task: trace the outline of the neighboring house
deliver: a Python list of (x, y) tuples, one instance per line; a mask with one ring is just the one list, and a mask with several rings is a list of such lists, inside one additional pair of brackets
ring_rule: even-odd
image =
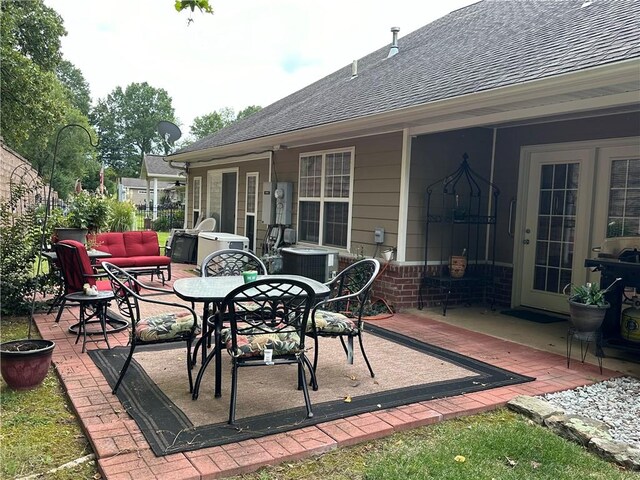
[[(466, 151), (472, 168), (500, 188), (496, 224), (484, 238), (496, 235), (496, 263), (499, 276), (498, 300), (503, 304), (524, 305), (562, 312), (568, 307), (562, 291), (564, 281), (583, 282), (589, 274), (582, 263), (607, 235), (607, 224), (622, 221), (628, 234), (640, 235), (640, 2), (623, 0), (483, 1), (458, 10), (399, 39), (396, 47), (384, 47), (246, 118), (184, 148), (167, 158), (188, 165), (187, 217), (219, 215), (220, 230), (245, 235), (253, 227), (257, 239), (263, 238), (267, 227), (261, 222), (263, 181), (293, 182), (292, 224), (300, 244), (339, 249), (344, 260), (348, 253), (378, 254), (381, 248), (396, 247), (396, 257), (376, 284), (376, 293), (400, 309), (417, 305), (418, 290), (426, 264), (440, 263), (441, 253), (425, 246), (425, 188), (457, 168)], [(375, 245), (374, 228), (385, 228), (384, 245)], [(439, 291), (428, 291), (427, 304), (443, 298)], [(560, 182), (560, 172), (571, 172), (571, 182)], [(556, 175), (550, 186), (545, 183), (549, 173)], [(554, 211), (545, 211), (548, 196)]]
[(152, 155), (145, 155), (143, 161), (140, 174), (140, 178), (146, 181), (147, 196), (146, 199), (146, 205), (153, 205), (153, 219), (157, 219), (157, 206), (163, 199), (161, 183), (168, 187), (167, 182), (177, 187), (173, 191), (168, 193), (174, 201), (180, 201), (184, 196), (182, 192), (185, 191), (181, 187), (185, 181), (184, 164), (172, 165), (166, 160), (164, 156)]
[[(148, 181), (138, 178), (123, 177), (119, 181), (120, 200), (129, 200), (137, 206), (142, 207), (147, 206), (147, 198), (152, 198), (152, 190), (148, 189)], [(164, 201), (170, 201), (173, 203), (180, 202), (181, 198), (178, 189), (181, 187), (176, 187), (175, 182), (157, 181), (158, 195), (158, 200), (161, 205)], [(184, 196), (184, 187), (182, 187), (182, 199)]]

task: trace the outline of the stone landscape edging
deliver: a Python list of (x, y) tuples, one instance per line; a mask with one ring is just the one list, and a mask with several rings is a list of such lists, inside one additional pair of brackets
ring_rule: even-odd
[(519, 396), (507, 402), (508, 408), (526, 416), (536, 423), (546, 427), (562, 437), (585, 446), (590, 451), (608, 461), (613, 462), (629, 470), (640, 471), (640, 449), (632, 447), (626, 443), (614, 440), (609, 433), (610, 428), (606, 423), (579, 415), (567, 414), (561, 409), (541, 398), (529, 396)]

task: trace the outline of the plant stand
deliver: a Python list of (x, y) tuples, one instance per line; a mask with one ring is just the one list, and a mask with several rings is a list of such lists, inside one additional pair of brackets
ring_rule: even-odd
[[(86, 295), (81, 292), (73, 293), (66, 296), (67, 300), (79, 303), (80, 307), (79, 322), (69, 327), (69, 331), (76, 334), (76, 345), (82, 335), (83, 338), (82, 353), (84, 353), (87, 340), (87, 335), (102, 335), (109, 349), (110, 347), (107, 335), (107, 308), (109, 301), (114, 300), (114, 294), (110, 291), (97, 292), (97, 295)], [(97, 324), (100, 328), (90, 330), (86, 327), (93, 324)]]
[(573, 340), (576, 339), (580, 341), (581, 362), (584, 363), (590, 345), (593, 341), (596, 347), (595, 353), (598, 361), (600, 374), (602, 374), (602, 356), (598, 350), (598, 345), (600, 345), (602, 334), (601, 330), (590, 332), (579, 331), (572, 327), (569, 327), (567, 334), (567, 368), (570, 368), (570, 363)]
[[(456, 302), (469, 305), (475, 300), (487, 301), (494, 310), (496, 291), (495, 266), (496, 248), (496, 228), (499, 190), (496, 185), (480, 176), (469, 165), (466, 152), (461, 164), (454, 172), (430, 184), (426, 190), (425, 204), (426, 208), (425, 231), (424, 265), (418, 293), (418, 309), (423, 309), (425, 302), (425, 290), (432, 289), (437, 290), (441, 299), (442, 313), (446, 317), (448, 305), (453, 296)], [(436, 268), (430, 268), (428, 260), (434, 261)]]

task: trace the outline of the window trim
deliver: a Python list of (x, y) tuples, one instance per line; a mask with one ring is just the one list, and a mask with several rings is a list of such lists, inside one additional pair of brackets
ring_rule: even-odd
[[(355, 166), (355, 146), (346, 147), (300, 153), (299, 157), (298, 174), (298, 189), (297, 208), (298, 214), (296, 226), (296, 230), (298, 235), (299, 243), (328, 248), (337, 249), (343, 251), (350, 251), (351, 245), (351, 238), (353, 215), (354, 178)], [(335, 153), (350, 153), (351, 158), (349, 176), (349, 197), (325, 197), (326, 165), (326, 156)], [(346, 242), (346, 246), (342, 247), (324, 244), (324, 233), (325, 227), (324, 223), (325, 207), (325, 202), (336, 203), (348, 203), (347, 233)], [(320, 195), (319, 197), (308, 197), (302, 196), (300, 191), (302, 159), (307, 157), (322, 156)], [(320, 213), (318, 239), (317, 243), (299, 239), (300, 218), (299, 217), (301, 210), (300, 206), (301, 202), (317, 202), (320, 206)]]
[[(192, 202), (192, 213), (191, 218), (196, 218), (194, 214), (197, 212), (198, 213), (197, 217), (199, 222), (202, 218), (201, 216), (202, 210), (202, 176), (194, 176), (192, 183), (194, 193)], [(198, 189), (197, 208), (196, 205), (196, 196), (195, 194), (196, 190), (195, 186), (197, 182), (199, 184)], [(192, 226), (195, 227), (195, 225)]]
[[(260, 192), (259, 181), (259, 172), (247, 172), (245, 178), (245, 219), (244, 223), (245, 231), (245, 236), (248, 236), (246, 231), (247, 221), (246, 217), (250, 216), (254, 217), (253, 239), (254, 239), (253, 251), (257, 251), (257, 234), (258, 222), (257, 218), (258, 210), (258, 201)], [(250, 178), (255, 178), (255, 195), (253, 208), (254, 212), (249, 212), (248, 206), (249, 204), (249, 182)]]

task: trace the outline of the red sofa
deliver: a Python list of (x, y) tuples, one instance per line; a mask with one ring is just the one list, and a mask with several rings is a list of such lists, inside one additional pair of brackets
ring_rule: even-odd
[[(98, 264), (106, 261), (122, 268), (130, 269), (140, 274), (156, 274), (164, 281), (171, 279), (171, 258), (160, 254), (160, 248), (157, 233), (153, 231), (131, 231), (127, 232), (108, 232), (89, 236), (89, 242), (93, 244), (95, 249), (109, 253), (112, 257), (96, 260)], [(165, 279), (164, 272), (168, 273)]]

